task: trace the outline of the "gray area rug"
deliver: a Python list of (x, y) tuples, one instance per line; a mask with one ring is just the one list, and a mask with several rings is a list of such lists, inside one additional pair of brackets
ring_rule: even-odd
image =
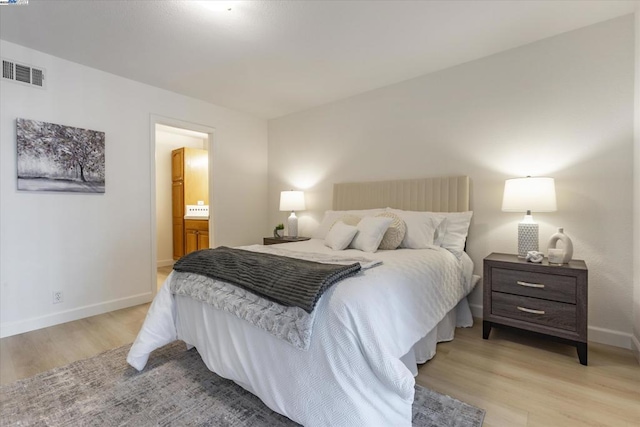
[[(51, 370), (0, 388), (0, 426), (220, 426), (298, 426), (293, 421), (270, 410), (256, 397), (230, 381), (220, 377), (208, 370), (195, 349), (187, 351), (184, 343), (177, 342), (159, 349), (152, 354), (144, 371), (139, 373), (125, 362), (130, 345), (111, 350), (94, 357)], [(449, 426), (462, 427), (481, 426), (485, 411), (416, 385), (416, 396), (413, 408), (413, 426)]]

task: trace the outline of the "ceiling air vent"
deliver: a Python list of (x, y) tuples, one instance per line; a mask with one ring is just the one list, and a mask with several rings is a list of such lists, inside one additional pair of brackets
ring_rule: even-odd
[(30, 84), (31, 82), (31, 68), (20, 64), (15, 64), (15, 80), (21, 82)]
[(45, 70), (42, 68), (38, 68), (25, 64), (16, 62), (8, 59), (2, 58), (2, 78), (8, 80), (30, 86), (34, 86), (42, 88), (45, 88)]
[(3, 69), (2, 76), (4, 78), (10, 79), (13, 80), (14, 76), (14, 64), (11, 62), (4, 60), (2, 60)]
[(32, 84), (37, 86), (42, 87), (44, 83), (44, 74), (43, 70), (39, 69), (33, 68), (31, 69), (32, 73), (32, 77), (31, 82)]

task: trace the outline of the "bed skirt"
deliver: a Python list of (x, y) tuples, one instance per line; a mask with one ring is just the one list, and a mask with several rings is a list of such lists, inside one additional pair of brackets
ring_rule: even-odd
[(469, 327), (473, 326), (473, 320), (472, 315), (467, 298), (463, 298), (454, 309), (448, 312), (435, 328), (413, 346), (413, 348), (405, 355), (400, 359), (415, 377), (418, 373), (418, 364), (423, 364), (435, 356), (437, 343), (449, 341), (453, 340), (456, 327)]

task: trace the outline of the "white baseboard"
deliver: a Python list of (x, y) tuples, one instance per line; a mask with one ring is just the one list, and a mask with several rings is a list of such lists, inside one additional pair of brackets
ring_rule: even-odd
[[(631, 334), (599, 327), (589, 326), (588, 329), (588, 341), (591, 341), (599, 343), (632, 350), (635, 344), (636, 349), (640, 352), (640, 344), (637, 339)], [(470, 304), (470, 308), (472, 312), (473, 317), (477, 319), (482, 319), (483, 315), (483, 309), (482, 305), (474, 304)]]
[(589, 326), (588, 329), (588, 341), (591, 341), (599, 343), (623, 348), (628, 349), (632, 349), (632, 334), (622, 332), (599, 327)]
[(640, 338), (633, 334), (631, 336), (632, 350), (639, 364), (640, 364)]
[(171, 259), (167, 260), (158, 260), (157, 263), (157, 267), (161, 267), (172, 266), (175, 264), (175, 260)]
[(478, 304), (469, 304), (469, 306), (471, 310), (473, 318), (480, 319), (484, 318), (483, 317), (483, 306)]
[(146, 293), (85, 306), (20, 321), (14, 322), (6, 322), (0, 325), (0, 338), (3, 338), (31, 331), (56, 325), (84, 318), (101, 314), (150, 302), (153, 298), (153, 293)]

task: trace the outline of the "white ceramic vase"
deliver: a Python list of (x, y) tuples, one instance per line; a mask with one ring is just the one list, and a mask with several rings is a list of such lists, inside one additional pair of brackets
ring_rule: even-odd
[[(571, 239), (563, 232), (563, 228), (558, 228), (557, 232), (551, 236), (548, 245), (548, 254), (549, 262), (555, 264), (563, 264), (567, 263), (572, 259), (573, 253), (573, 247)], [(557, 242), (562, 242), (563, 247), (559, 250), (557, 247)]]

